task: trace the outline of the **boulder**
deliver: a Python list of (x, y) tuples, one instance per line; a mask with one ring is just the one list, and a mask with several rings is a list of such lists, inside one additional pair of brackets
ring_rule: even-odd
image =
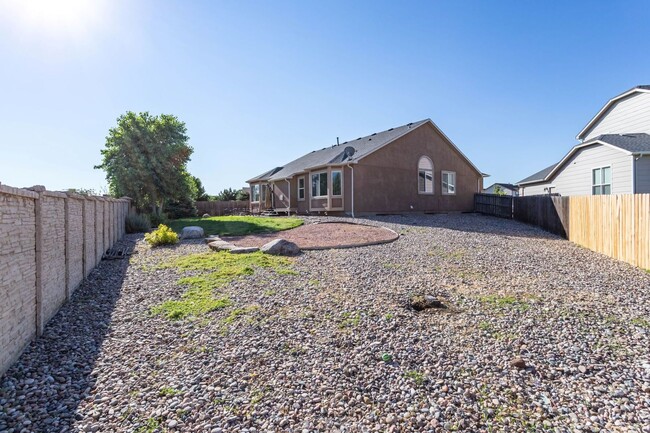
[(211, 217), (211, 215), (207, 213), (206, 213), (202, 215), (202, 218), (207, 218)]
[(196, 226), (189, 226), (183, 228), (180, 235), (180, 239), (200, 239), (205, 237), (204, 231), (203, 228)]
[(242, 254), (253, 253), (259, 251), (259, 248), (255, 247), (235, 247), (231, 249), (228, 251), (232, 254)]
[(435, 297), (431, 295), (413, 295), (410, 300), (410, 305), (414, 310), (419, 311), (432, 308), (443, 309), (448, 307)]
[(276, 239), (261, 247), (260, 250), (261, 251), (268, 254), (286, 256), (294, 256), (300, 254), (301, 250), (295, 243), (282, 239)]
[(216, 241), (208, 243), (208, 247), (213, 250), (216, 251), (228, 251), (234, 248), (235, 248), (235, 246), (228, 242), (222, 241)]

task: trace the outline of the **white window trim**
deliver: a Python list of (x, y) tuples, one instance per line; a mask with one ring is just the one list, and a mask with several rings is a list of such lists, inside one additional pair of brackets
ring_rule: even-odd
[[(319, 194), (321, 195), (313, 195), (312, 187), (313, 177), (314, 175), (318, 175), (325, 174), (327, 177), (328, 171), (326, 170), (323, 171), (313, 172), (310, 173), (310, 198), (315, 199), (321, 199), (328, 198), (328, 192), (327, 190), (325, 195), (320, 194), (323, 191), (320, 191), (320, 177), (319, 180), (318, 186)], [(332, 176), (328, 176), (328, 187), (329, 189), (329, 184), (331, 177)]]
[[(306, 199), (306, 181), (305, 176), (299, 176), (297, 180), (297, 197), (298, 201), (305, 201)], [(303, 181), (303, 189), (302, 187), (303, 193), (303, 198), (300, 198), (300, 182), (301, 178)]]
[[(600, 186), (602, 192), (602, 186), (607, 185), (611, 186), (610, 187), (610, 193), (608, 194), (597, 194), (600, 195), (613, 195), (613, 169), (611, 164), (609, 165), (594, 167), (591, 170), (590, 177), (591, 175), (591, 195), (594, 196), (594, 187), (596, 186)], [(609, 168), (610, 170), (610, 183), (608, 184), (601, 184), (595, 185), (593, 182), (593, 174), (594, 170), (599, 169), (603, 169), (605, 168)], [(602, 177), (601, 175), (601, 179), (602, 181)]]
[[(426, 155), (422, 155), (418, 160), (417, 169), (418, 182), (417, 186), (418, 194), (423, 195), (435, 195), (435, 180), (434, 182), (435, 174), (435, 165), (432, 159)], [(419, 166), (422, 158), (428, 159), (431, 164), (431, 176), (432, 182), (431, 180), (432, 192), (421, 191), (419, 188), (419, 174), (421, 170)], [(426, 178), (425, 180), (425, 190), (426, 188)], [(427, 169), (422, 171), (428, 171)]]
[[(251, 185), (251, 203), (258, 203), (260, 202), (261, 194), (261, 185), (259, 184), (255, 184)], [(258, 198), (258, 200), (253, 200), (254, 195), (253, 192), (253, 191), (256, 186), (259, 187)]]
[[(343, 197), (343, 170), (341, 169), (332, 169), (330, 172), (329, 180), (331, 181), (331, 187), (330, 187), (332, 192), (331, 197), (339, 198)], [(333, 177), (334, 179), (333, 173), (337, 171), (340, 175), (340, 190), (341, 188), (340, 194), (336, 195), (334, 193), (334, 186)]]
[[(445, 195), (456, 195), (457, 187), (457, 181), (456, 172), (452, 171), (447, 171), (443, 170), (442, 172), (441, 170), (441, 186), (442, 194)], [(454, 183), (453, 181), (453, 183), (454, 191), (452, 192), (445, 191), (445, 189), (443, 185), (444, 183), (443, 179), (445, 174), (450, 175), (448, 174), (453, 174)], [(449, 180), (447, 183), (449, 184)]]

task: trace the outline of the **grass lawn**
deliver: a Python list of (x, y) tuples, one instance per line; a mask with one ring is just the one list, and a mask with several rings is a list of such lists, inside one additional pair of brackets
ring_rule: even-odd
[(190, 226), (199, 226), (203, 228), (206, 235), (213, 235), (236, 236), (257, 233), (263, 233), (274, 232), (294, 228), (303, 224), (302, 220), (297, 218), (279, 217), (236, 216), (223, 216), (221, 217), (199, 218), (184, 218), (170, 221), (168, 224), (175, 232), (180, 233), (183, 227)]

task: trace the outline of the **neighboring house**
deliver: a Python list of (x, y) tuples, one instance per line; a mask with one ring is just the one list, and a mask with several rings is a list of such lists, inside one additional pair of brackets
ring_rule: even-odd
[(431, 120), (427, 119), (388, 130), (311, 152), (280, 167), (276, 167), (248, 181), (251, 187), (251, 212), (259, 212), (273, 208), (276, 212), (346, 214), (352, 215), (382, 213), (472, 211), (474, 193), (481, 191), (483, 175), (474, 165)]
[(611, 99), (583, 129), (576, 138), (582, 142), (573, 147), (561, 161), (534, 174), (518, 182), (521, 196), (555, 193), (565, 196), (580, 195), (650, 193), (650, 85), (636, 87)]
[(499, 186), (504, 195), (513, 196), (519, 196), (519, 188), (517, 185), (506, 183), (495, 183), (490, 186), (484, 189), (482, 193), (489, 194), (496, 194), (496, 187)]

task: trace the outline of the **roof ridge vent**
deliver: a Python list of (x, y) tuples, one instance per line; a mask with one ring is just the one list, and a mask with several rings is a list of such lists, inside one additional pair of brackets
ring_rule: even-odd
[(373, 136), (374, 136), (378, 133), (374, 133), (372, 134), (370, 135)]
[(386, 131), (391, 131), (395, 128), (391, 128)]

